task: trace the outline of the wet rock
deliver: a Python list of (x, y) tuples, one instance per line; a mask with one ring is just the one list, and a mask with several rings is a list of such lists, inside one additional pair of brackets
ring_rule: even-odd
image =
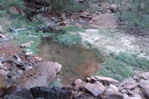
[(104, 94), (105, 89), (101, 87), (100, 87), (98, 83), (90, 84), (92, 83), (88, 83), (85, 85), (85, 89), (92, 93), (93, 95), (97, 97), (98, 96), (102, 94), (103, 92)]
[(94, 28), (103, 29), (113, 29), (117, 27), (118, 26), (117, 21), (117, 19), (115, 15), (114, 14), (106, 13), (104, 14), (103, 14), (92, 17), (91, 21), (89, 21), (89, 26)]
[(33, 41), (29, 41), (29, 42), (21, 44), (20, 48), (21, 47), (24, 48), (32, 46), (30, 45), (34, 43)]
[(11, 94), (5, 96), (4, 99), (34, 99), (30, 91), (26, 89), (20, 88), (18, 89), (14, 92)]
[(70, 98), (72, 94), (72, 93), (70, 89), (60, 88), (54, 88), (40, 87), (33, 87), (35, 88), (31, 88), (30, 90), (34, 98), (38, 98), (53, 99), (72, 99)]
[(13, 88), (20, 87), (29, 89), (36, 86), (44, 86), (48, 87), (54, 80), (56, 77), (56, 73), (60, 72), (62, 65), (58, 64), (60, 63), (55, 62), (51, 62), (47, 61), (49, 62), (44, 62), (40, 64), (38, 64), (40, 65), (36, 67), (27, 71), (25, 71), (23, 75), (17, 79), (15, 83), (12, 86)]

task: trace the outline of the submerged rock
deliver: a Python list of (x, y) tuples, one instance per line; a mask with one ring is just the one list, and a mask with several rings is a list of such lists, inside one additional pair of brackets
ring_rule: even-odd
[(43, 86), (47, 87), (53, 82), (56, 77), (56, 75), (59, 71), (60, 72), (62, 65), (56, 62), (51, 62), (47, 61), (49, 62), (44, 62), (40, 64), (38, 64), (40, 65), (36, 67), (27, 71), (25, 71), (23, 75), (17, 79), (15, 83), (11, 86), (13, 89), (18, 87), (18, 88), (22, 87), (20, 88), (25, 88), (29, 89), (36, 86)]

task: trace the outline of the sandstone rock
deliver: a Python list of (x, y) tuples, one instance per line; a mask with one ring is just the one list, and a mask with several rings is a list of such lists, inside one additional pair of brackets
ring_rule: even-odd
[(113, 84), (119, 83), (120, 82), (112, 78), (108, 77), (98, 76), (93, 77), (95, 78), (99, 81), (103, 83), (106, 82)]
[(13, 88), (20, 87), (29, 89), (36, 86), (45, 86), (47, 87), (52, 83), (56, 76), (56, 72), (57, 74), (60, 70), (62, 66), (63, 65), (58, 64), (60, 63), (55, 62), (51, 62), (47, 61), (49, 62), (44, 62), (40, 64), (38, 64), (40, 65), (36, 67), (27, 71), (25, 71), (23, 75), (18, 79), (16, 81), (12, 86)]
[(85, 89), (89, 91), (95, 96), (97, 97), (98, 96), (104, 93), (105, 89), (104, 89), (101, 87), (100, 87), (98, 83), (90, 84), (92, 83), (88, 83), (85, 85)]
[(103, 29), (108, 29), (106, 28), (110, 29), (113, 29), (117, 27), (118, 26), (117, 21), (117, 19), (115, 15), (114, 14), (106, 13), (107, 14), (103, 14), (92, 17), (91, 21), (89, 21), (89, 26), (94, 28)]
[(30, 45), (34, 43), (33, 41), (29, 41), (29, 42), (21, 44), (20, 48), (21, 47), (24, 48), (32, 46)]

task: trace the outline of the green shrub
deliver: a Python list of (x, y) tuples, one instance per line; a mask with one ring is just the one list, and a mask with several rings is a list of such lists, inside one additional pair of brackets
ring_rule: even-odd
[(79, 44), (81, 40), (80, 36), (78, 35), (80, 34), (73, 34), (75, 35), (69, 34), (59, 34), (59, 35), (55, 37), (55, 40), (59, 42), (61, 45), (62, 43), (62, 46), (70, 47), (70, 46)]

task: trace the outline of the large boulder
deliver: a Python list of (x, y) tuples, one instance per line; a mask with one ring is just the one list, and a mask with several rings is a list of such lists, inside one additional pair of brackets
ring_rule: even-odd
[(94, 28), (103, 29), (113, 29), (117, 27), (118, 26), (117, 21), (117, 19), (115, 15), (110, 13), (105, 13), (107, 14), (103, 14), (92, 17), (91, 21), (89, 22), (89, 26)]
[(38, 64), (40, 65), (36, 67), (27, 71), (25, 71), (23, 75), (17, 79), (15, 83), (11, 86), (13, 90), (18, 87), (25, 88), (29, 89), (36, 86), (43, 86), (47, 87), (53, 82), (56, 77), (56, 75), (59, 71), (60, 72), (62, 65), (56, 62), (51, 62), (47, 61), (49, 62), (44, 62), (40, 64)]

